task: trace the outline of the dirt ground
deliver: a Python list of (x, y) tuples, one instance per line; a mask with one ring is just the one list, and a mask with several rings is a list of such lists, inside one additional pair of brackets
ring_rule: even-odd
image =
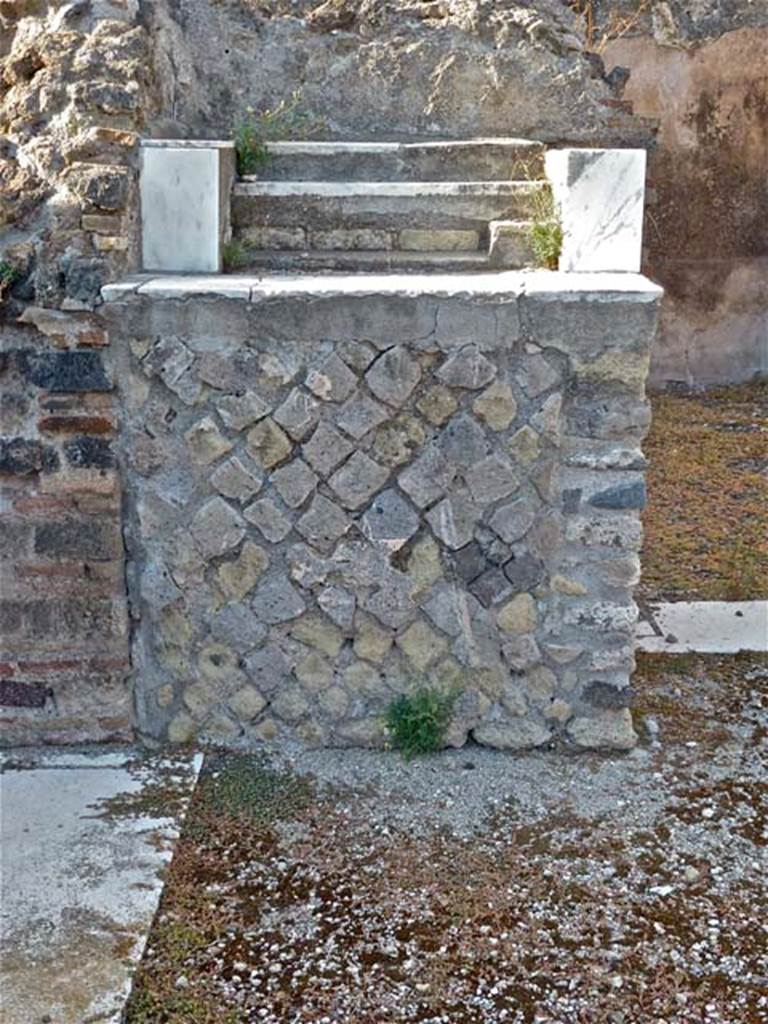
[(126, 1024), (336, 1024), (497, 1024), (702, 1024), (757, 1024), (768, 1021), (768, 927), (766, 920), (768, 657), (746, 656), (643, 656), (635, 682), (644, 744), (627, 756), (578, 755), (548, 751), (512, 756), (473, 746), (406, 763), (395, 753), (296, 750), (280, 755), (209, 755), (130, 1003)]
[[(768, 655), (640, 655), (634, 683), (641, 746), (623, 757), (540, 751), (513, 756), (474, 746), (408, 762), (388, 752), (287, 750), (277, 754), (209, 754), (129, 1005), (125, 1024), (762, 1024), (768, 1021), (768, 814)], [(642, 596), (648, 599), (747, 599), (764, 596), (768, 577), (768, 386), (758, 386), (654, 399), (654, 425), (645, 447), (650, 463)]]
[(648, 460), (648, 505), (644, 514), (645, 542), (642, 555), (643, 577), (640, 594), (650, 600), (745, 600), (768, 597), (768, 382), (746, 386), (715, 389), (698, 394), (652, 396), (653, 419), (650, 433), (643, 446)]

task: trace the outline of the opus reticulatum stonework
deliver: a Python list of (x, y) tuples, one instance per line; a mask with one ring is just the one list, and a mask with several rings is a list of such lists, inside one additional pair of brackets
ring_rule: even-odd
[(139, 732), (149, 741), (259, 741), (291, 736), (318, 745), (377, 745), (383, 742), (383, 714), (393, 697), (420, 683), (459, 692), (448, 740), (519, 750), (559, 742), (588, 747), (628, 748), (636, 741), (629, 710), (641, 507), (644, 501), (642, 441), (650, 418), (644, 388), (660, 290), (636, 275), (534, 273), (461, 276), (156, 279), (106, 289), (113, 369), (122, 391), (122, 448), (134, 684)]

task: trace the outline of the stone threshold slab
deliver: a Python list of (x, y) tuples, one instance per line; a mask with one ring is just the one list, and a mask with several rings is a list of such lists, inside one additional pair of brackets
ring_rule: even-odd
[(762, 601), (732, 602), (720, 601), (696, 602), (652, 603), (646, 607), (646, 617), (639, 622), (636, 636), (638, 649), (649, 652), (674, 654), (691, 652), (732, 654), (741, 651), (768, 652), (768, 600)]
[(47, 1020), (59, 1024), (120, 1024), (133, 972), (141, 957), (163, 888), (163, 877), (202, 763), (202, 755), (148, 756), (136, 750), (43, 752), (27, 749), (5, 751), (0, 762), (0, 784), (2, 852), (0, 880), (0, 956), (3, 1024), (30, 1024)]
[(517, 297), (531, 296), (554, 300), (577, 296), (629, 296), (635, 301), (657, 301), (663, 290), (641, 274), (604, 272), (566, 273), (533, 270), (468, 273), (399, 273), (279, 274), (249, 275), (137, 274), (102, 288), (102, 298), (107, 303), (121, 300), (133, 294), (159, 299), (224, 298), (255, 302), (276, 296), (339, 295), (399, 295), (416, 296), (477, 295)]

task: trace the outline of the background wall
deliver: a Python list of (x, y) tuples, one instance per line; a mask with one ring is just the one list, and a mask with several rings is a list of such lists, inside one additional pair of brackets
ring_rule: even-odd
[[(645, 232), (645, 272), (664, 286), (666, 292), (652, 367), (652, 382), (657, 385), (670, 381), (700, 384), (748, 380), (757, 373), (768, 374), (768, 64), (768, 4), (764, 2), (717, 3), (704, 0), (696, 4), (649, 3), (640, 22), (624, 37), (606, 44), (603, 54), (606, 67), (623, 66), (631, 72), (623, 94), (638, 115), (659, 120), (659, 130), (649, 163), (649, 190)], [(605, 16), (595, 36), (628, 15), (630, 4), (601, 3)]]

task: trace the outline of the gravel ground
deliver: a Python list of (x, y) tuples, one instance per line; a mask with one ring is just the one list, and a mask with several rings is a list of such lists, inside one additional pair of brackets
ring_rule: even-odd
[(544, 751), (515, 757), (473, 746), (406, 763), (393, 753), (287, 750), (278, 755), (210, 754), (126, 1016), (129, 1024), (241, 1024), (380, 1024), (402, 1022), (429, 1024), (602, 1024), (768, 1022), (768, 954), (766, 904), (768, 658), (650, 657), (643, 659), (635, 680), (644, 744), (627, 756), (568, 755)]
[(643, 449), (648, 461), (647, 479), (648, 501), (643, 517), (645, 535), (642, 556), (643, 575), (640, 594), (650, 600), (748, 600), (768, 597), (768, 533), (765, 516), (768, 505), (768, 382), (763, 382), (675, 394), (651, 395), (653, 421)]

